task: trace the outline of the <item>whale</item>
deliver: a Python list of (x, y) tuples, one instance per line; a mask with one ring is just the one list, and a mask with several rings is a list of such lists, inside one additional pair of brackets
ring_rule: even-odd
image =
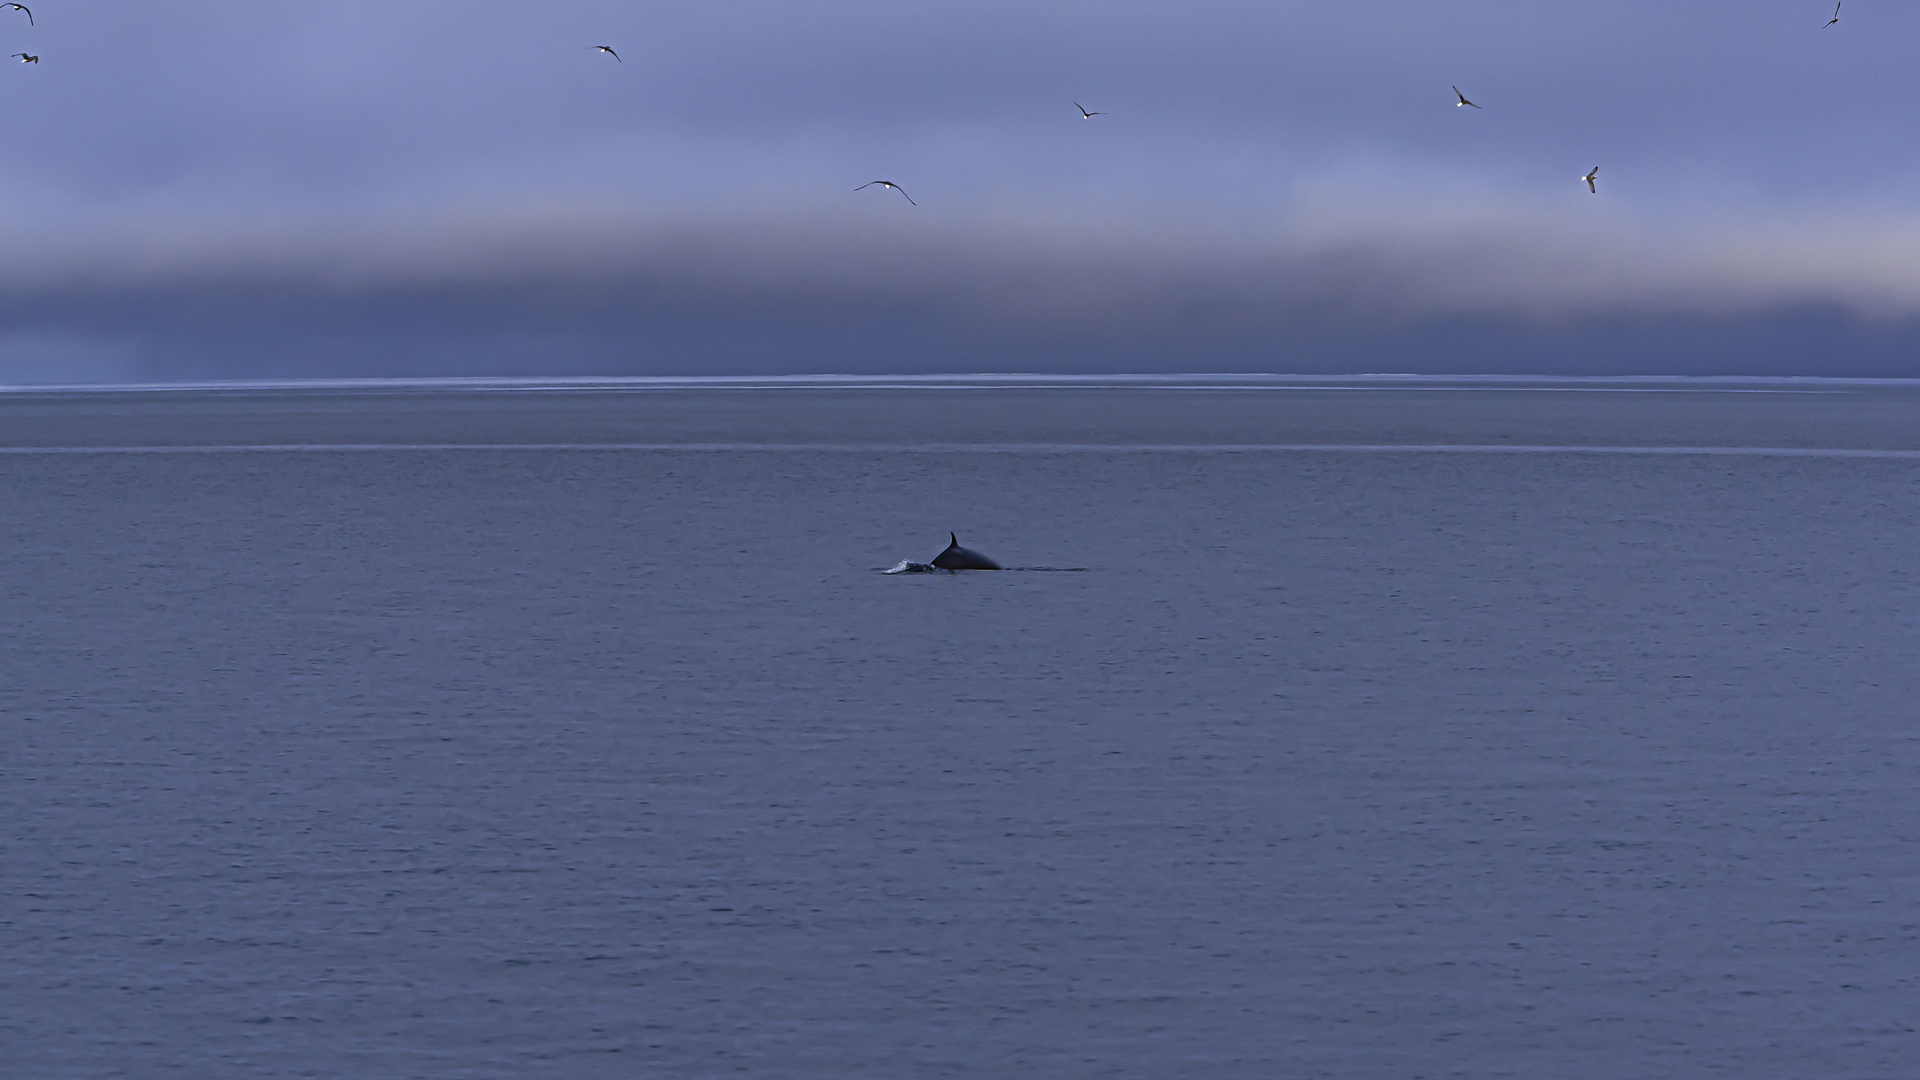
[(958, 543), (956, 534), (950, 533), (950, 546), (932, 560), (931, 566), (938, 569), (955, 570), (1000, 570), (1004, 569), (1001, 565), (984, 555), (963, 547)]

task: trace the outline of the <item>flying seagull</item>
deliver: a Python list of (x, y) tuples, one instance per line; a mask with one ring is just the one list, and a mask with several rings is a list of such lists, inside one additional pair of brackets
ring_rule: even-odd
[(1597, 164), (1591, 171), (1583, 176), (1592, 193), (1597, 193), (1596, 181), (1599, 168)]
[(1835, 11), (1833, 16), (1828, 23), (1824, 24), (1822, 28), (1826, 28), (1837, 23), (1839, 20), (1841, 2), (1837, 2)]
[(594, 50), (603, 52), (614, 57), (618, 61), (623, 62), (614, 49), (607, 45), (596, 45), (589, 48)]
[(10, 54), (15, 57), (19, 57), (22, 63), (37, 63), (41, 61), (39, 56), (22, 53)]
[(30, 26), (35, 24), (31, 11), (24, 5), (17, 3), (0, 4), (0, 7), (8, 8), (22, 12), (28, 15)]
[(1473, 107), (1477, 109), (1481, 107), (1467, 99), (1459, 90), (1455, 85), (1453, 88), (1459, 100), (1456, 107)]
[(1095, 116), (1105, 114), (1100, 111), (1089, 112), (1075, 100), (1074, 104), (1082, 113), (1084, 119), (1090, 119)]
[(855, 191), (862, 190), (866, 187), (870, 186), (879, 185), (899, 192), (912, 205), (918, 206), (905, 191), (896, 184), (890, 181), (884, 180), (875, 180), (857, 187)]

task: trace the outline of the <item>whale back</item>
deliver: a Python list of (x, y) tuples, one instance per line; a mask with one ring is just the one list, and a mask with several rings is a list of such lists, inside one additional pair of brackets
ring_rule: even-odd
[(956, 534), (950, 533), (950, 546), (932, 560), (931, 566), (941, 569), (998, 570), (1004, 569), (998, 563), (984, 555), (963, 547), (958, 543)]

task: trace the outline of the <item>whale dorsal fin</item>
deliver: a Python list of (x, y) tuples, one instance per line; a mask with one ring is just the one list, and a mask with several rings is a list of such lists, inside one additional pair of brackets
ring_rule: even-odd
[(995, 570), (1003, 568), (989, 558), (977, 552), (971, 551), (958, 544), (957, 533), (950, 532), (950, 546), (933, 560), (932, 565), (940, 569), (955, 570), (961, 569), (974, 570), (990, 569)]

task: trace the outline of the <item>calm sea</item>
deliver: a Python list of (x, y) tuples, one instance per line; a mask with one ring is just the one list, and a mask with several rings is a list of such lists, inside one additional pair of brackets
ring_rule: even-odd
[[(1920, 387), (1898, 383), (1205, 378), (436, 383), (0, 393), (0, 1074), (21, 1078), (1240, 1077), (1911, 1077), (1920, 1055)], [(1081, 570), (884, 575), (940, 552), (949, 534), (1007, 565)]]

